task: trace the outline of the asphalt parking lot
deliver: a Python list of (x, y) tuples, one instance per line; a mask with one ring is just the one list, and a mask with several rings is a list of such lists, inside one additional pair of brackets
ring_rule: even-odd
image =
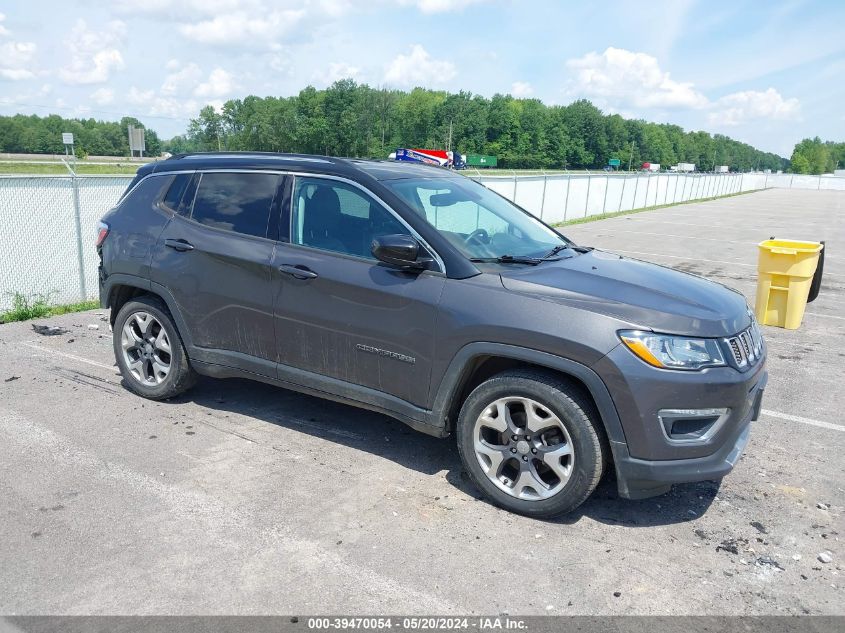
[(0, 614), (710, 614), (845, 614), (845, 417), (845, 191), (770, 190), (716, 201), (679, 206), (564, 228), (576, 241), (699, 274), (740, 290), (754, 303), (756, 243), (771, 236), (827, 241), (826, 271), (821, 296), (809, 306), (800, 331), (764, 328), (769, 347), (770, 384), (746, 454), (724, 482), (676, 486), (669, 495), (637, 502), (617, 499), (613, 482), (606, 482), (576, 514), (549, 523), (504, 513), (479, 499), (462, 471), (453, 442), (427, 437), (382, 416), (255, 383), (204, 379), (187, 396), (164, 403), (145, 401), (124, 390), (114, 366), (107, 316), (99, 310), (35, 322), (65, 328), (67, 333), (43, 337), (25, 322), (0, 327)]

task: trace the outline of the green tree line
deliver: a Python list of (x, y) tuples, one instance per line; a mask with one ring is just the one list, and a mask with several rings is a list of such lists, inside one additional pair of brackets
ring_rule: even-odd
[(501, 93), (488, 98), (466, 92), (453, 93), (416, 88), (410, 92), (371, 87), (346, 78), (321, 91), (309, 86), (292, 97), (249, 97), (226, 101), (220, 113), (208, 105), (190, 123), (187, 133), (165, 143), (167, 151), (238, 150), (277, 151), (359, 157), (384, 157), (396, 147), (451, 148), (460, 152), (496, 155), (502, 168), (561, 169), (602, 168), (611, 157), (635, 168), (647, 161), (667, 166), (682, 162), (694, 162), (699, 169), (710, 170), (714, 165), (728, 165), (735, 170), (788, 168), (788, 160), (721, 135), (702, 132), (686, 132), (679, 126), (626, 119), (618, 115), (606, 115), (589, 101), (581, 100), (565, 106), (548, 106), (536, 99), (517, 99)]
[[(715, 165), (728, 165), (732, 170), (789, 169), (791, 161), (722, 135), (698, 131), (685, 131), (677, 125), (654, 123), (605, 114), (586, 99), (563, 106), (549, 106), (536, 99), (519, 99), (499, 94), (487, 98), (464, 91), (454, 93), (417, 88), (410, 91), (375, 88), (345, 78), (322, 90), (309, 86), (292, 97), (248, 97), (227, 101), (220, 112), (207, 105), (191, 120), (186, 133), (162, 142), (154, 130), (146, 129), (147, 155), (156, 156), (163, 150), (174, 152), (221, 150), (275, 151), (362, 157), (384, 157), (398, 147), (451, 148), (464, 153), (497, 155), (500, 167), (544, 169), (596, 169), (605, 166), (610, 158), (618, 158), (624, 168), (650, 162), (667, 166), (683, 162), (695, 163), (699, 170), (710, 170)], [(128, 156), (127, 125), (140, 123), (130, 116), (114, 122), (86, 119), (16, 115), (0, 117), (0, 151), (16, 153), (62, 153), (61, 132), (74, 132), (78, 154)], [(824, 173), (845, 165), (845, 143), (823, 142), (817, 138), (799, 142), (792, 156), (792, 170), (798, 173)]]
[(811, 139), (804, 139), (795, 146), (791, 159), (792, 172), (803, 174), (816, 174), (829, 173), (836, 169), (845, 169), (845, 143), (837, 143), (829, 141), (824, 142), (818, 137)]
[[(58, 115), (51, 115), (44, 117), (18, 114), (13, 116), (0, 116), (0, 151), (12, 153), (63, 154), (65, 150), (61, 135), (64, 131), (74, 133), (75, 148), (77, 155), (129, 156), (128, 133), (128, 125), (144, 127), (136, 118), (124, 117), (118, 122), (101, 121), (93, 119), (66, 119)], [(162, 150), (162, 144), (156, 132), (150, 129), (145, 129), (146, 156), (159, 156)]]

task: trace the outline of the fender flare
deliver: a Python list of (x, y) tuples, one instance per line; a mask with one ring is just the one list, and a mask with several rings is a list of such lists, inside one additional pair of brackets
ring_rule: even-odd
[(449, 427), (448, 413), (453, 400), (457, 397), (470, 375), (470, 369), (477, 358), (490, 356), (526, 362), (574, 377), (584, 384), (595, 402), (603, 425), (614, 453), (619, 445), (627, 445), (621, 421), (609, 391), (599, 375), (582, 363), (537, 350), (504, 344), (488, 342), (475, 342), (466, 345), (457, 352), (450, 363), (441, 381), (436, 394), (432, 410), (432, 417), (441, 427)]
[(175, 322), (181, 338), (187, 350), (192, 349), (193, 345), (189, 329), (187, 327), (177, 303), (172, 294), (163, 286), (144, 278), (122, 273), (113, 273), (104, 281), (101, 291), (101, 304), (103, 308), (110, 307), (115, 287), (120, 286), (127, 286), (137, 288), (159, 297), (166, 305)]

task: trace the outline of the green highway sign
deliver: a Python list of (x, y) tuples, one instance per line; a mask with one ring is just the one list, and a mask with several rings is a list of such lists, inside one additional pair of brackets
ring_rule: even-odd
[(615, 167), (619, 167), (621, 163), (620, 159), (615, 158), (611, 158), (608, 162), (609, 166)]

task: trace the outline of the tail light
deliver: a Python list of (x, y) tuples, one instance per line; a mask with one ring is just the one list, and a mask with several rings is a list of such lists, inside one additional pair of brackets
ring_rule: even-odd
[(108, 224), (104, 222), (100, 221), (98, 224), (97, 231), (96, 246), (97, 248), (101, 247), (109, 233), (110, 228)]

